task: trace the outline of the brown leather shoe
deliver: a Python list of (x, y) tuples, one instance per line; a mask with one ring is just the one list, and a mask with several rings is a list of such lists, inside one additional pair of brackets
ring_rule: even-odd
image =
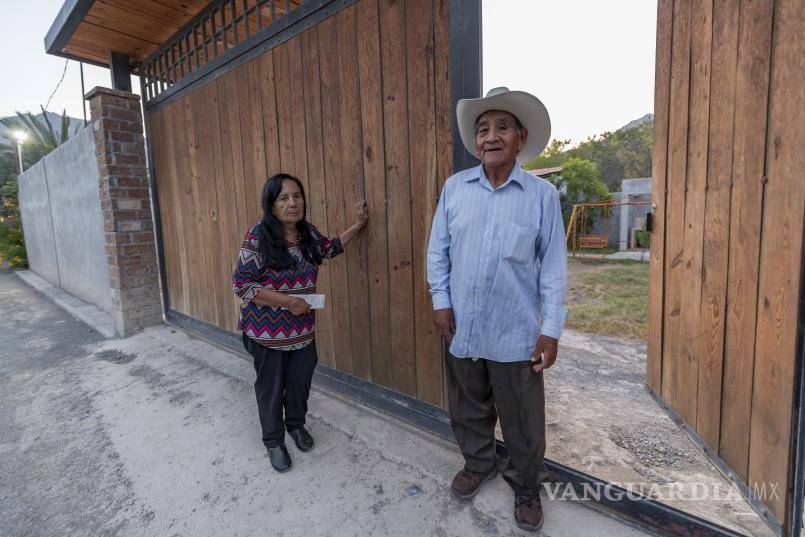
[(523, 496), (519, 495), (515, 497), (515, 501), (514, 516), (517, 526), (521, 529), (529, 531), (537, 531), (542, 527), (543, 521), (543, 515), (540, 497), (538, 495)]
[(493, 469), (489, 474), (478, 473), (463, 469), (457, 473), (452, 482), (451, 487), (451, 491), (456, 498), (464, 500), (468, 500), (475, 496), (483, 483), (494, 478), (497, 474), (497, 469)]

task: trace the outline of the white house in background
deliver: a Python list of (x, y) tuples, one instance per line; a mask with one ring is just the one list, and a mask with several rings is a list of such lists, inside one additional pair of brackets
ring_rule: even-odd
[[(625, 205), (620, 207), (619, 224), (619, 249), (624, 250), (637, 247), (635, 231), (646, 228), (646, 214), (650, 212), (650, 205), (641, 205), (633, 206)], [(621, 191), (615, 198), (616, 202), (646, 202), (651, 201), (652, 183), (652, 177), (645, 178), (623, 179)]]

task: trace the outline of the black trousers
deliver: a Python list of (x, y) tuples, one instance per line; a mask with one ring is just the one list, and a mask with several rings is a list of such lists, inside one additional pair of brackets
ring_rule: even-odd
[(304, 348), (293, 351), (272, 350), (257, 343), (243, 333), (244, 348), (253, 356), (256, 379), (254, 385), (263, 441), (266, 447), (271, 448), (284, 443), (285, 431), (293, 431), (303, 426), (308, 408), (307, 404), (314, 370), (318, 361), (315, 340)]
[(456, 358), (448, 354), (446, 364), (449, 410), (453, 432), (465, 460), (465, 470), (489, 474), (496, 466), (495, 429), (498, 416), (509, 457), (502, 475), (517, 494), (522, 495), (538, 494), (541, 481), (544, 477), (545, 431), (544, 388), (543, 375), (533, 373), (531, 361), (504, 363), (484, 359)]

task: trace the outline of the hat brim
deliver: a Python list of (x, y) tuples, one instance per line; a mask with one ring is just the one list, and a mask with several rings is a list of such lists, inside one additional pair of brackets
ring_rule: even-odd
[(524, 163), (530, 161), (541, 153), (549, 142), (551, 130), (550, 118), (547, 109), (539, 99), (528, 93), (521, 91), (510, 91), (500, 94), (483, 98), (459, 100), (456, 111), (459, 131), (464, 146), (474, 156), (478, 157), (475, 145), (475, 122), (483, 113), (494, 110), (499, 110), (512, 113), (529, 132), (524, 146), (517, 156), (517, 162)]

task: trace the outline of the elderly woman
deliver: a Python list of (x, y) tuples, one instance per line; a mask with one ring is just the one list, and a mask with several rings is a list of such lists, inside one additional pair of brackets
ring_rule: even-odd
[(315, 344), (315, 314), (306, 300), (300, 297), (316, 293), (318, 264), (339, 254), (368, 221), (366, 203), (363, 199), (356, 204), (356, 223), (331, 241), (306, 220), (306, 200), (303, 186), (299, 180), (291, 175), (280, 173), (267, 180), (262, 191), (263, 218), (248, 231), (242, 244), (233, 278), (233, 289), (241, 301), (240, 327), (245, 348), (253, 356), (256, 373), (255, 389), (263, 439), (272, 465), (280, 473), (291, 468), (291, 460), (284, 442), (286, 429), (300, 451), (307, 452), (313, 448), (313, 439), (304, 426), (311, 380), (318, 359)]

